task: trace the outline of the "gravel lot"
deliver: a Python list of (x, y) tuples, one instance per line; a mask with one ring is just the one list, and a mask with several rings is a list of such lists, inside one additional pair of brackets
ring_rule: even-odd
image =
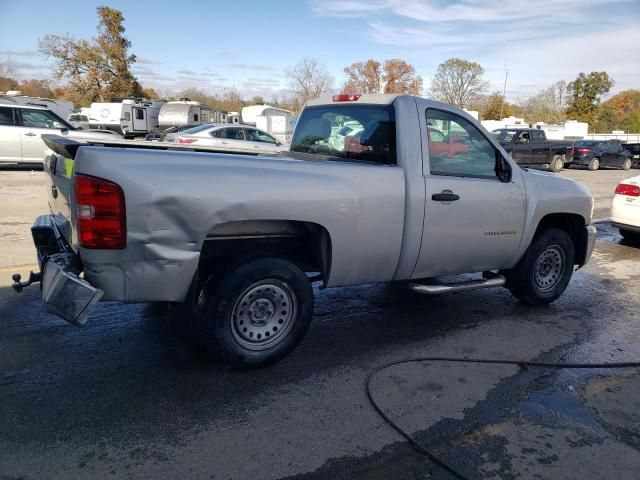
[[(11, 271), (26, 271), (35, 261), (29, 230), (33, 217), (47, 210), (44, 194), (48, 185), (42, 172), (0, 172), (0, 247), (3, 253), (0, 272), (0, 479), (137, 478), (263, 478), (417, 478), (452, 478), (415, 451), (377, 416), (365, 399), (364, 381), (368, 372), (381, 363), (413, 356), (438, 355), (557, 361), (618, 361), (640, 359), (640, 247), (625, 243), (607, 221), (601, 221), (593, 262), (576, 273), (565, 295), (548, 308), (535, 308), (519, 304), (503, 288), (426, 298), (383, 284), (318, 291), (313, 325), (300, 348), (274, 367), (238, 373), (189, 349), (168, 331), (161, 306), (100, 303), (83, 329), (74, 327), (44, 312), (35, 286), (18, 295), (9, 288)], [(374, 381), (375, 395), (396, 421), (469, 478), (637, 478), (640, 467), (640, 370), (553, 371), (502, 366), (415, 364), (391, 368)], [(596, 218), (606, 218), (613, 191), (619, 180), (640, 172), (571, 170), (561, 173), (588, 184), (596, 199)]]

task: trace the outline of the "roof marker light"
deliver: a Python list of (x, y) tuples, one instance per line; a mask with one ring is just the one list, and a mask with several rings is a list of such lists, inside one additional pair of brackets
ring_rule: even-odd
[(334, 102), (338, 102), (355, 101), (359, 100), (361, 96), (361, 94), (339, 94), (332, 97)]

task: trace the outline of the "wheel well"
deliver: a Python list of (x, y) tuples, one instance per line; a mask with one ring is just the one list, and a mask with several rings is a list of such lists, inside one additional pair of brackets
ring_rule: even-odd
[(536, 230), (535, 236), (550, 228), (557, 228), (566, 232), (570, 237), (573, 243), (575, 251), (575, 263), (579, 265), (583, 264), (586, 256), (587, 236), (587, 232), (585, 228), (585, 221), (583, 217), (577, 214), (565, 213), (555, 213), (547, 215), (541, 219)]
[(331, 240), (328, 231), (320, 225), (310, 222), (279, 220), (262, 220), (258, 221), (243, 221), (229, 222), (216, 226), (206, 237), (201, 250), (198, 271), (199, 280), (204, 281), (212, 274), (220, 273), (234, 265), (256, 257), (273, 256), (285, 258), (295, 263), (303, 272), (318, 272), (325, 285), (329, 277), (331, 261)]

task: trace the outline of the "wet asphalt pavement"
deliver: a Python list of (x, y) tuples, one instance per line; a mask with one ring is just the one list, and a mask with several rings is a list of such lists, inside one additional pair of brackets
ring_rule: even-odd
[[(222, 479), (269, 478), (446, 479), (452, 477), (411, 449), (403, 439), (377, 416), (368, 403), (363, 385), (368, 372), (382, 363), (417, 356), (449, 356), (554, 361), (605, 362), (640, 360), (640, 247), (624, 243), (615, 229), (602, 221), (592, 263), (576, 273), (566, 293), (550, 307), (538, 308), (518, 304), (505, 289), (491, 289), (437, 297), (422, 297), (388, 284), (317, 291), (314, 320), (305, 340), (294, 353), (273, 367), (239, 373), (204, 357), (171, 333), (161, 306), (100, 303), (87, 325), (79, 329), (43, 312), (37, 286), (17, 295), (9, 287), (7, 266), (0, 275), (0, 478), (209, 478)], [(550, 371), (541, 368), (432, 363), (400, 365), (381, 372), (374, 382), (375, 397), (398, 423), (468, 478), (597, 478), (636, 479), (640, 468), (640, 369)]]

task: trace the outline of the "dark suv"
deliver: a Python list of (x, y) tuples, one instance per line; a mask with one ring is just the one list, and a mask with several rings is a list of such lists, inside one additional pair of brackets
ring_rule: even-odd
[(625, 149), (619, 142), (611, 140), (607, 141), (587, 140), (575, 141), (572, 148), (568, 149), (567, 157), (572, 159), (571, 165), (580, 165), (587, 166), (589, 170), (597, 170), (601, 167), (617, 167), (628, 171), (633, 165), (633, 158), (631, 152)]

